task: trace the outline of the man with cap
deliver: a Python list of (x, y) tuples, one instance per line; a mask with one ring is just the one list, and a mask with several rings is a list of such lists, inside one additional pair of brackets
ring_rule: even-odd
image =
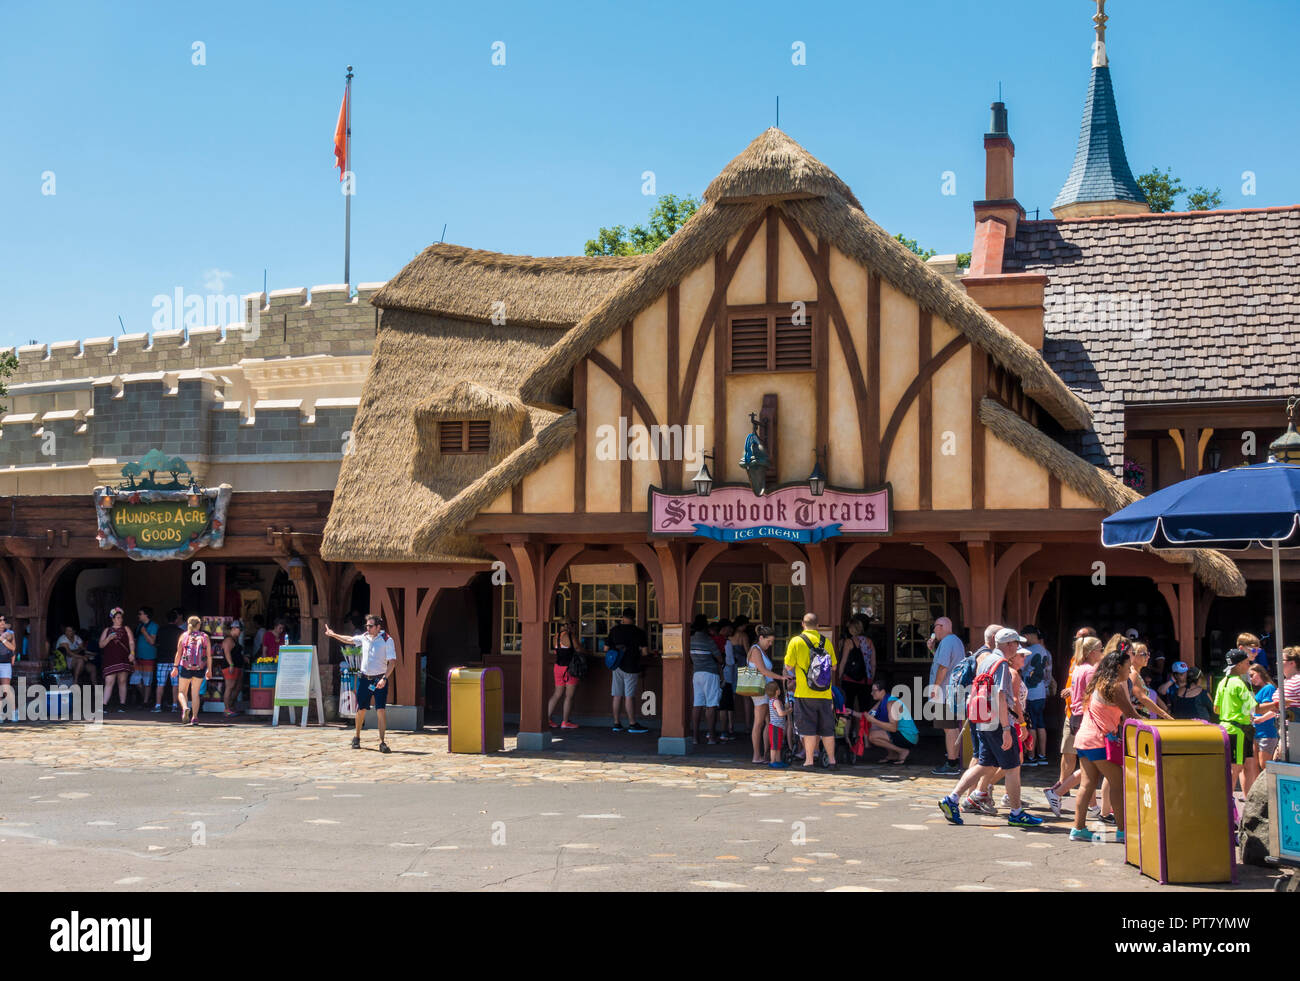
[(1255, 707), (1254, 693), (1245, 679), (1251, 664), (1251, 655), (1245, 650), (1235, 648), (1227, 653), (1226, 679), (1219, 686), (1214, 698), (1214, 709), (1219, 718), (1221, 727), (1229, 734), (1232, 743), (1231, 774), (1232, 785), (1241, 780), (1243, 795), (1247, 794), (1259, 773), (1253, 746), (1253, 715)]
[[(1011, 723), (1011, 704), (1014, 698), (1014, 681), (1009, 663), (1026, 640), (1014, 628), (1001, 628), (994, 636), (994, 649), (980, 656), (976, 665), (976, 678), (967, 713), (977, 739), (978, 751), (975, 764), (967, 769), (952, 792), (939, 802), (940, 810), (949, 822), (958, 825), (964, 823), (959, 813), (961, 795), (973, 789), (1000, 769), (1005, 772), (1006, 789), (1011, 809), (1007, 824), (1017, 827), (1035, 827), (1043, 824), (1043, 819), (1024, 812), (1021, 801), (1020, 756), (1014, 727)], [(997, 814), (986, 794), (983, 800), (968, 799), (967, 803), (984, 813)]]

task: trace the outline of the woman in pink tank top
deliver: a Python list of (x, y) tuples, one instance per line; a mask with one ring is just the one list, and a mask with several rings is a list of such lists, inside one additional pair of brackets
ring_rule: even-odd
[[(1087, 808), (1099, 783), (1104, 778), (1117, 796), (1122, 793), (1122, 774), (1119, 766), (1106, 758), (1107, 740), (1115, 737), (1122, 720), (1137, 716), (1129, 697), (1126, 683), (1131, 655), (1128, 645), (1124, 644), (1108, 654), (1101, 660), (1085, 694), (1085, 707), (1082, 720), (1074, 741), (1075, 748), (1083, 774), (1081, 789), (1077, 799), (1073, 830), (1069, 833), (1072, 841), (1099, 841), (1101, 836), (1086, 828)], [(1121, 801), (1115, 801), (1116, 842), (1124, 842), (1124, 808)]]

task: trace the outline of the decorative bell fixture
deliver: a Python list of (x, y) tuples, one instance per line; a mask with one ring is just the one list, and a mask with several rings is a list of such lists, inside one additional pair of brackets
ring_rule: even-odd
[(759, 435), (760, 429), (765, 428), (765, 423), (752, 411), (750, 415), (752, 431), (746, 438), (743, 455), (740, 465), (748, 474), (751, 487), (756, 496), (763, 496), (766, 490), (767, 470), (770, 464), (770, 457)]
[(1294, 464), (1300, 464), (1300, 435), (1297, 431), (1297, 419), (1300, 414), (1300, 400), (1293, 396), (1288, 400), (1287, 409), (1289, 424), (1286, 432), (1269, 446), (1271, 459), (1279, 463)]
[(708, 467), (707, 462), (714, 459), (713, 453), (701, 453), (702, 462), (699, 469), (692, 479), (696, 494), (702, 497), (708, 497), (711, 493), (713, 482), (713, 477)]
[(828, 454), (828, 447), (824, 447), (820, 452), (815, 452), (815, 462), (814, 467), (808, 478), (808, 484), (810, 492), (815, 498), (824, 495), (827, 479), (822, 463)]

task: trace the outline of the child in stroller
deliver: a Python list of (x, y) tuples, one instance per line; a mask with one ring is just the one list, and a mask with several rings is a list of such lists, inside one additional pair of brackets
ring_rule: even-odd
[[(853, 712), (846, 707), (844, 693), (837, 685), (831, 687), (835, 724), (836, 761), (857, 762), (861, 754), (854, 751), (859, 724)], [(788, 765), (794, 765), (797, 760), (801, 766), (804, 759), (803, 741), (794, 720), (792, 691), (787, 691), (785, 698), (785, 708), (787, 719), (785, 728), (786, 738), (783, 759)], [(825, 766), (829, 761), (824, 748), (819, 743), (814, 761), (814, 765)]]

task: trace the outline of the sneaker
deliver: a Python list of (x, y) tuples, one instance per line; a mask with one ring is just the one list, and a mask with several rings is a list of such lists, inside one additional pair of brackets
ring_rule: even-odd
[(980, 795), (973, 793), (968, 795), (963, 805), (963, 809), (973, 813), (980, 813), (992, 816), (996, 816), (998, 812), (988, 794)]
[(161, 705), (156, 705), (151, 709), (151, 713), (160, 713), (163, 711)]
[(1100, 816), (1100, 805), (1094, 805), (1088, 808), (1087, 813), (1088, 818), (1093, 819), (1098, 819)]
[(620, 733), (624, 731), (623, 726), (615, 724), (611, 727), (611, 731)]
[(960, 766), (949, 760), (945, 760), (941, 765), (932, 769), (930, 774), (941, 776), (950, 776), (960, 774)]
[(1108, 824), (1112, 824), (1112, 825), (1116, 823), (1114, 813), (1108, 814), (1101, 817), (1101, 821)]
[(550, 728), (560, 728), (560, 723), (548, 718)]
[(1023, 810), (1011, 812), (1008, 817), (1008, 825), (1016, 827), (1036, 827), (1044, 824), (1044, 819), (1027, 813)]
[(955, 799), (948, 797), (940, 798), (939, 807), (944, 817), (949, 823), (960, 826), (964, 824)]
[(359, 736), (354, 736), (350, 744), (351, 748), (356, 749), (361, 748), (361, 741)]
[(1043, 792), (1049, 807), (1055, 817), (1061, 818), (1061, 806), (1062, 798), (1056, 791), (1051, 788), (1046, 788)]
[(1069, 836), (1069, 841), (1095, 842), (1101, 840), (1101, 836), (1085, 828), (1083, 829), (1071, 829)]
[(576, 729), (580, 727), (577, 724), (567, 721), (565, 721), (560, 724), (560, 729)]
[(386, 754), (391, 752), (391, 750), (385, 742), (381, 741), (379, 744), (379, 752)]
[(626, 729), (627, 732), (631, 734), (643, 734), (649, 732), (648, 728), (643, 727), (638, 724), (634, 724)]
[(1000, 800), (1000, 805), (1003, 807), (1011, 807), (1011, 802), (1009, 794), (1004, 793)]
[(788, 768), (788, 764), (782, 761), (770, 761), (767, 765), (769, 768), (780, 769)]
[(1116, 830), (1114, 841), (1117, 843), (1125, 843), (1126, 839), (1124, 830)]
[(1049, 766), (1050, 763), (1047, 757), (1043, 756), (1038, 756), (1036, 759), (1036, 765), (1043, 766)]

